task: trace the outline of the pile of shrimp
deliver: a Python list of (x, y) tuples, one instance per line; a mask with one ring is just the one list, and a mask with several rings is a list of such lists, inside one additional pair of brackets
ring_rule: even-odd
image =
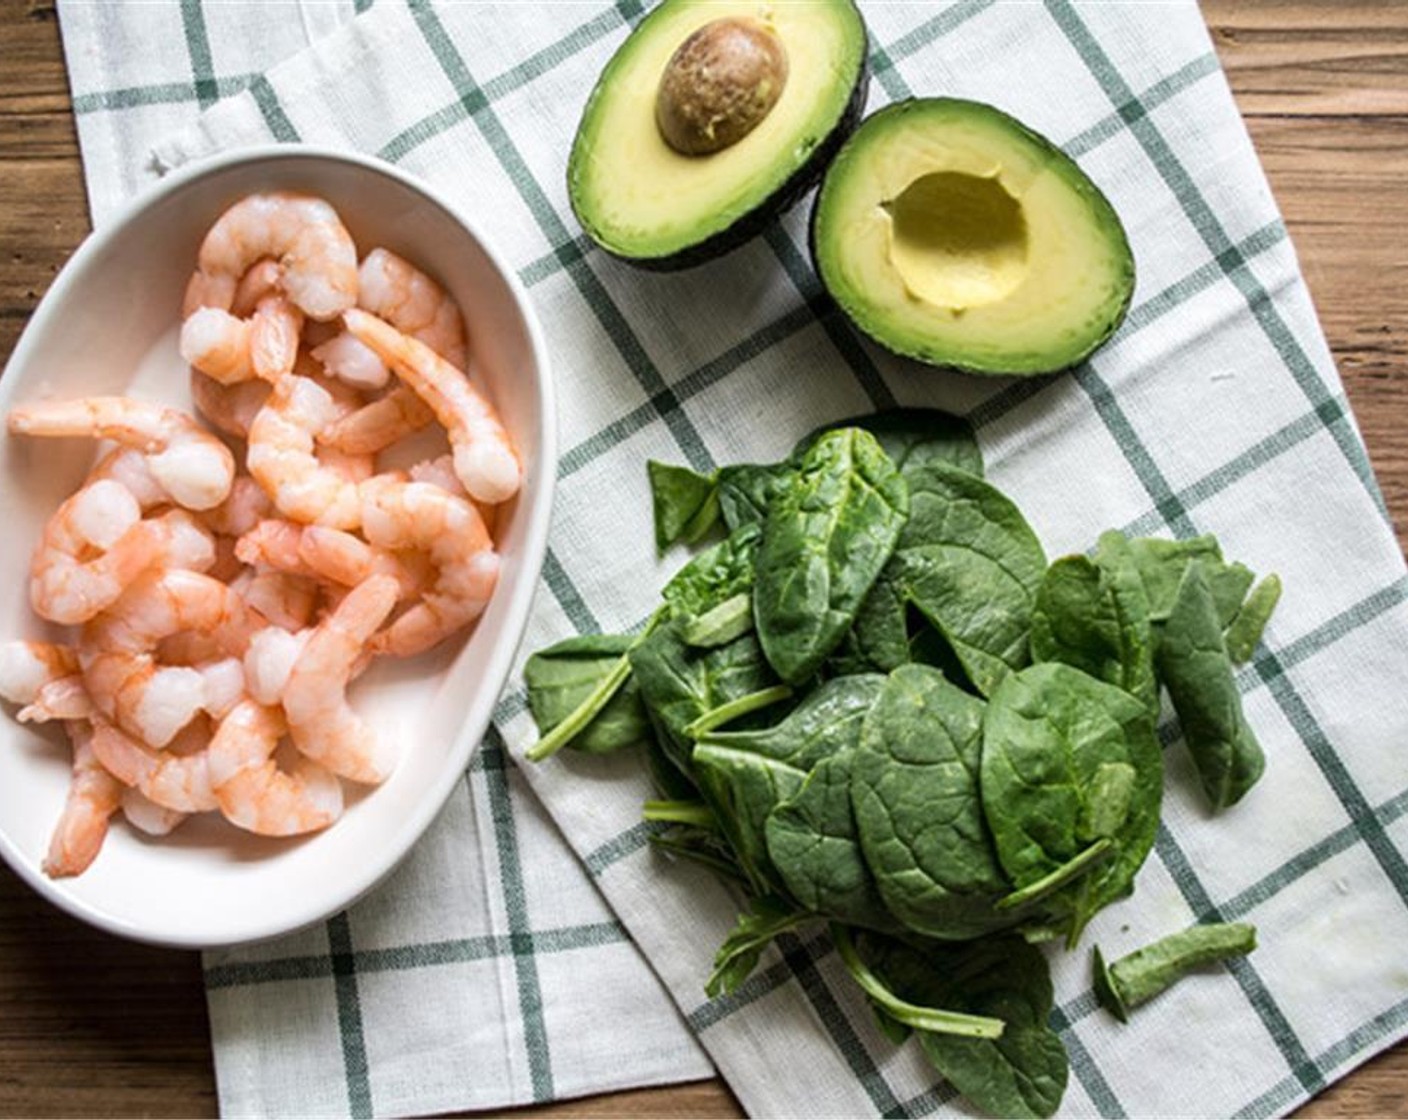
[[(65, 642), (0, 642), (0, 696), (17, 705), (20, 722), (59, 721), (72, 747), (72, 779), (43, 867), (49, 877), (76, 876), (92, 864), (118, 811), (142, 833), (164, 836), (192, 814), (218, 811), (233, 825), (265, 836), (292, 836), (326, 828), (343, 813), (343, 780), (370, 785), (385, 781), (396, 763), (396, 745), (379, 738), (347, 701), (347, 686), (377, 657), (412, 657), (456, 635), (482, 614), (501, 567), (492, 534), (495, 508), (516, 494), (522, 477), (519, 455), (491, 405), (470, 381), (464, 320), (454, 300), (431, 278), (383, 247), (361, 255), (333, 206), (317, 197), (283, 192), (251, 195), (231, 206), (206, 234), (185, 297), (179, 345), (199, 419), (177, 409), (121, 396), (29, 403), (10, 412), (8, 430), (24, 436), (86, 438), (113, 445), (46, 524), (32, 558), (29, 593), (36, 614), (69, 630)], [(425, 429), (443, 450), (400, 471), (383, 465)]]

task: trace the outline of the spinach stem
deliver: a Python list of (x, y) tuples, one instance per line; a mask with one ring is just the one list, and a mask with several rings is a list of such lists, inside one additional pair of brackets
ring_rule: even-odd
[(702, 615), (689, 621), (684, 625), (682, 636), (687, 645), (702, 648), (712, 648), (726, 644), (753, 629), (754, 623), (751, 596), (747, 594), (739, 594), (724, 601)]
[(1070, 860), (1042, 878), (1006, 896), (996, 903), (995, 910), (1007, 911), (1031, 904), (1049, 897), (1077, 879), (1108, 861), (1114, 854), (1114, 842), (1106, 837), (1087, 847)]
[(734, 699), (707, 711), (685, 727), (685, 734), (691, 738), (698, 738), (718, 727), (750, 713), (789, 698), (793, 691), (789, 685), (775, 685)]
[(859, 985), (892, 1019), (919, 1030), (970, 1038), (995, 1039), (1003, 1035), (1005, 1023), (998, 1019), (914, 1005), (897, 997), (861, 959), (846, 928), (834, 923), (830, 927), (833, 940), (847, 969)]
[(650, 800), (643, 803), (643, 819), (647, 821), (669, 822), (690, 825), (714, 831), (716, 823), (713, 813), (702, 801), (670, 800)]
[[(539, 739), (524, 755), (529, 762), (541, 762), (565, 746), (588, 726), (613, 698), (630, 677), (631, 667), (628, 652), (621, 655), (610, 671), (575, 709)], [(663, 608), (654, 613), (631, 648), (638, 644), (652, 632), (664, 613)]]
[(1193, 926), (1163, 938), (1107, 965), (1097, 946), (1093, 954), (1095, 992), (1098, 1002), (1123, 1022), (1127, 1022), (1129, 1010), (1157, 996), (1194, 967), (1248, 954), (1256, 947), (1256, 928), (1246, 923), (1212, 923)]

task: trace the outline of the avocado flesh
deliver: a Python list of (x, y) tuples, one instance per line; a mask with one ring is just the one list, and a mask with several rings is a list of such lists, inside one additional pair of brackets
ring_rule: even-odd
[[(823, 149), (836, 147), (857, 121), (863, 99), (867, 42), (863, 24), (851, 0), (814, 0), (808, 3), (762, 3), (744, 0), (667, 0), (645, 18), (606, 66), (585, 108), (568, 165), (569, 197), (582, 227), (609, 252), (649, 267), (682, 267), (725, 251), (759, 229), (767, 218), (797, 201), (821, 174)], [(654, 112), (661, 75), (677, 47), (700, 26), (726, 17), (753, 18), (774, 30), (788, 54), (788, 77), (779, 100), (755, 128), (735, 144), (709, 156), (685, 156), (673, 150), (660, 135)]]
[(836, 301), (862, 330), (888, 348), (926, 362), (984, 373), (1036, 374), (1053, 372), (1078, 363), (1114, 332), (1126, 312), (1134, 283), (1133, 259), (1120, 221), (1102, 194), (1066, 155), (1018, 122), (990, 106), (951, 98), (896, 103), (867, 119), (841, 151), (827, 175), (813, 212), (812, 249), (819, 275)]

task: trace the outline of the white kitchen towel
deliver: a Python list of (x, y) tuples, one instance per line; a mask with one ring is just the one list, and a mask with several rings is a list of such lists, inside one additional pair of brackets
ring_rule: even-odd
[[(1239, 677), (1248, 714), (1269, 754), (1266, 778), (1235, 810), (1209, 816), (1175, 748), (1160, 838), (1131, 899), (1103, 911), (1086, 936), (1114, 955), (1196, 920), (1252, 920), (1262, 943), (1253, 957), (1180, 985), (1122, 1027), (1094, 1006), (1086, 954), (1053, 953), (1060, 1028), (1073, 1062), (1063, 1115), (1278, 1115), (1406, 1032), (1408, 983), (1399, 948), (1408, 934), (1408, 773), (1401, 746), (1408, 727), (1408, 578), (1362, 444), (1271, 195), (1194, 4), (865, 3), (872, 40), (871, 108), (909, 95), (948, 94), (996, 103), (1072, 153), (1112, 200), (1129, 232), (1140, 274), (1131, 315), (1111, 343), (1072, 373), (1034, 381), (983, 380), (917, 368), (861, 340), (823, 298), (805, 257), (805, 205), (726, 258), (682, 274), (643, 274), (601, 254), (580, 234), (565, 199), (564, 164), (583, 101), (602, 65), (642, 13), (640, 4), (403, 5), (381, 2), (157, 145), (157, 168), (244, 144), (298, 140), (374, 153), (428, 179), (491, 230), (531, 291), (558, 368), (563, 453), (550, 551), (526, 649), (578, 632), (629, 629), (650, 614), (658, 587), (685, 553), (655, 557), (644, 463), (649, 457), (694, 465), (778, 458), (813, 425), (892, 403), (950, 408), (974, 422), (992, 478), (1029, 516), (1051, 555), (1088, 548), (1104, 527), (1171, 536), (1215, 531), (1230, 556), (1283, 577), (1287, 593), (1260, 649)], [(637, 758), (560, 755), (540, 767), (518, 762), (535, 733), (515, 678), (475, 769), (527, 780), (744, 1105), (755, 1115), (917, 1115), (965, 1111), (912, 1045), (895, 1048), (880, 1036), (820, 930), (785, 939), (737, 994), (710, 1002), (701, 990), (713, 953), (737, 914), (737, 899), (702, 872), (661, 858), (638, 817), (649, 788)], [(402, 946), (421, 936), (454, 940), (433, 886), (456, 860), (503, 871), (490, 846), (536, 819), (530, 798), (501, 795), (480, 828), (441, 824), (391, 885), (306, 940), (210, 962), (222, 1098), (230, 1108), (289, 1099), (265, 1094), (293, 1083), (348, 1086), (344, 1108), (381, 1112), (425, 1108), (401, 1075), (416, 1047), (444, 1045), (443, 1033), (396, 1026), (394, 1016), (443, 991), (457, 1031), (468, 1029), (432, 952)], [(543, 986), (573, 965), (522, 933), (557, 912), (544, 841), (539, 852), (517, 844), (506, 912), (519, 914), (518, 1002), (536, 1009), (537, 1064), (554, 1075), (590, 1034), (596, 1060), (616, 1071), (660, 1040), (655, 1029), (598, 1008)], [(466, 1102), (484, 1054), (467, 1042), (461, 1068), (438, 1067), (436, 1107), (449, 1107), (458, 1077)], [(357, 1011), (372, 991), (384, 999), (384, 1048), (347, 1041), (375, 1037)], [(393, 946), (367, 937), (388, 912), (397, 913)]]

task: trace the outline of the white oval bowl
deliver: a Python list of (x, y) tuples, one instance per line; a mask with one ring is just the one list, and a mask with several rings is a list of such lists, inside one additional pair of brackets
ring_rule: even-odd
[[(424, 184), (384, 163), (300, 145), (249, 149), (206, 161), (172, 176), (87, 240), (57, 277), (30, 320), (0, 379), (0, 414), (23, 402), (99, 394), (127, 394), (191, 410), (187, 367), (176, 353), (182, 295), (204, 233), (226, 207), (248, 193), (279, 189), (306, 191), (330, 200), (352, 233), (361, 254), (378, 244), (392, 249), (440, 280), (464, 310), (472, 354), (471, 376), (492, 398), (522, 457), (526, 475), (521, 493), (499, 511), (496, 533), (504, 563), (493, 600), (469, 635), (408, 661), (379, 660), (351, 689), (352, 704), (401, 749), (393, 776), (373, 790), (344, 783), (349, 807), (333, 827), (309, 837), (278, 841), (243, 833), (211, 813), (190, 819), (167, 838), (148, 839), (116, 815), (103, 848), (89, 870), (72, 879), (50, 880), (40, 868), (69, 783), (70, 751), (58, 728), (37, 729), (0, 714), (0, 854), (36, 891), (77, 917), (126, 938), (179, 947), (213, 947), (270, 938), (318, 921), (352, 902), (391, 870), (428, 826), (458, 782), (486, 729), (524, 631), (545, 548), (556, 469), (555, 412), (546, 352), (534, 313), (518, 280), (475, 226)], [(92, 441), (39, 439), (0, 432), (0, 520), (7, 545), (0, 553), (0, 639), (58, 635), (31, 612), (27, 591), (30, 554), (46, 519), (79, 484), (96, 457)]]

